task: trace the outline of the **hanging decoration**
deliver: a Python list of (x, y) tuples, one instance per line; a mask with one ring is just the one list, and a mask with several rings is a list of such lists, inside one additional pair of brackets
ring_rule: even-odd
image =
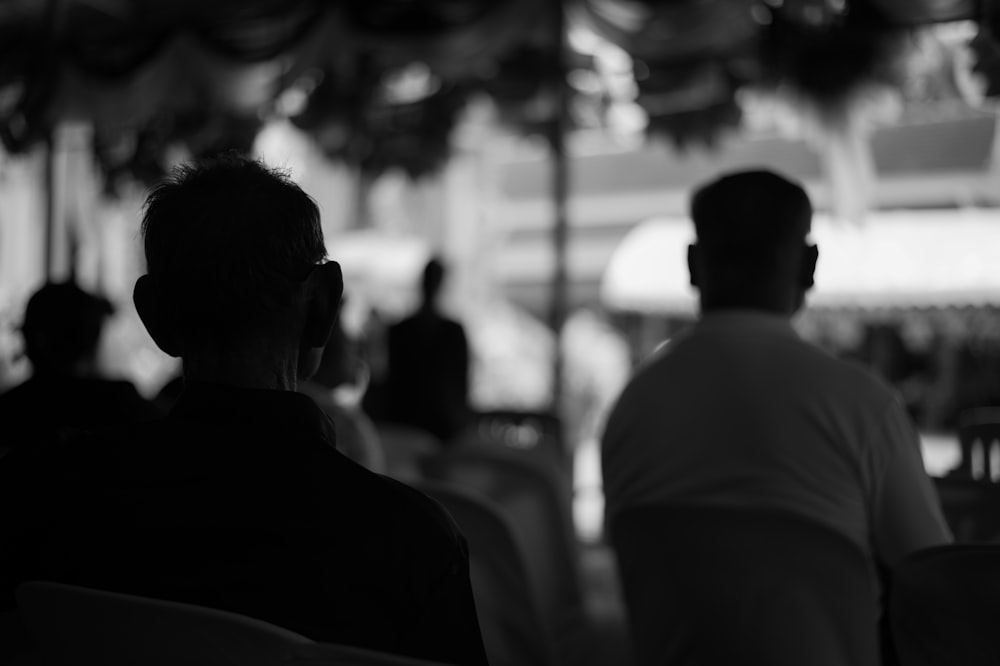
[(92, 141), (94, 159), (104, 179), (104, 193), (112, 197), (117, 196), (128, 183), (137, 183), (146, 187), (152, 186), (166, 175), (171, 165), (170, 155), (172, 150), (180, 150), (192, 158), (202, 158), (230, 151), (249, 155), (262, 125), (260, 118), (199, 110), (190, 110), (173, 116), (162, 116), (136, 130), (101, 127), (95, 128)]
[(450, 81), (466, 81), (493, 67), (496, 60), (512, 50), (535, 39), (540, 25), (546, 22), (556, 2), (528, 0), (346, 0), (338, 17), (346, 34), (350, 50), (375, 59), (386, 69), (403, 67), (412, 62), (423, 62), (437, 75)]
[(790, 89), (806, 104), (814, 106), (817, 112), (835, 124), (842, 123), (857, 92), (871, 86), (900, 87), (903, 79), (903, 61), (912, 36), (910, 27), (893, 23), (876, 4), (835, 0), (802, 0), (784, 3), (779, 0), (771, 0), (768, 5), (759, 5), (759, 18), (763, 25), (759, 49), (760, 79), (755, 84), (774, 89)]
[(714, 146), (724, 131), (738, 129), (742, 120), (742, 111), (736, 99), (739, 81), (722, 62), (709, 61), (697, 66), (684, 66), (646, 67), (647, 75), (640, 79), (638, 102), (647, 112), (649, 119), (648, 132), (654, 136), (663, 136), (680, 150), (695, 146)]
[(480, 80), (480, 89), (492, 99), (497, 106), (500, 122), (524, 135), (538, 134), (546, 137), (551, 132), (557, 109), (557, 103), (554, 89), (552, 65), (553, 51), (537, 47), (523, 46), (502, 59)]
[(375, 178), (396, 168), (416, 180), (440, 170), (450, 155), (450, 136), (469, 94), (467, 88), (438, 80), (425, 65), (418, 63), (397, 71), (377, 71), (371, 58), (357, 62), (352, 78), (338, 77), (332, 72), (324, 72), (301, 112), (291, 117), (292, 123), (310, 135), (327, 156), (357, 168), (367, 177)]
[[(593, 29), (627, 51), (636, 63), (639, 101), (650, 114), (650, 131), (667, 134), (677, 145), (714, 141), (722, 132), (739, 124), (740, 113), (735, 94), (743, 87), (765, 88), (791, 94), (835, 125), (846, 123), (847, 108), (859, 93), (874, 85), (899, 86), (901, 63), (910, 41), (912, 24), (901, 19), (899, 3), (850, 0), (765, 0), (749, 3), (726, 0), (683, 0), (668, 3), (655, 0), (584, 0), (585, 15)], [(933, 12), (926, 2), (914, 3), (918, 16)], [(954, 7), (937, 10), (958, 13)]]
[[(987, 81), (986, 96), (1000, 96), (1000, 0), (571, 0), (544, 2), (534, 0), (178, 0), (168, 3), (133, 0), (6, 0), (0, 13), (0, 138), (7, 153), (30, 151), (62, 120), (92, 121), (101, 137), (98, 159), (119, 175), (123, 164), (143, 164), (174, 131), (162, 129), (205, 123), (204, 135), (226, 136), (212, 127), (238, 117), (247, 127), (280, 111), (278, 100), (309, 72), (322, 71), (335, 94), (316, 88), (300, 96), (309, 109), (297, 122), (314, 129), (329, 153), (379, 172), (397, 166), (421, 175), (447, 157), (449, 133), (467, 97), (482, 92), (497, 101), (502, 119), (523, 132), (550, 132), (557, 107), (554, 82), (595, 68), (588, 55), (571, 54), (570, 62), (555, 66), (554, 9), (565, 10), (570, 31), (582, 25), (618, 46), (633, 62), (635, 92), (623, 105), (605, 91), (570, 83), (572, 126), (591, 124), (598, 115), (640, 107), (648, 117), (648, 131), (683, 146), (712, 142), (740, 121), (738, 93), (749, 86), (789, 92), (835, 125), (848, 117), (846, 108), (871, 85), (897, 85), (899, 60), (915, 24), (972, 17), (979, 19), (979, 36), (974, 40), (975, 68)], [(361, 62), (377, 83), (420, 62), (440, 85), (422, 100), (380, 100), (356, 72)], [(109, 158), (129, 151), (121, 146), (148, 146), (126, 160)], [(310, 101), (309, 92), (333, 96)], [(392, 151), (393, 157), (374, 157), (381, 150)]]
[(734, 95), (757, 72), (754, 54), (761, 27), (746, 4), (729, 0), (686, 0), (668, 3), (649, 0), (626, 2), (619, 0), (585, 0), (580, 18), (590, 29), (624, 50), (631, 58), (638, 95), (636, 101), (648, 115), (648, 134), (664, 137), (676, 146), (685, 148), (697, 145), (713, 145), (724, 132), (739, 126), (742, 115)]

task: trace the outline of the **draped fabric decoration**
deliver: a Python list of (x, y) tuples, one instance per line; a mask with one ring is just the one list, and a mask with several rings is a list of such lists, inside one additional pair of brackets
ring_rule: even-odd
[(789, 3), (767, 10), (766, 27), (762, 34), (761, 46), (762, 74), (760, 85), (777, 89), (788, 87), (797, 93), (804, 103), (810, 104), (834, 126), (844, 125), (857, 92), (875, 86), (901, 87), (903, 61), (912, 36), (910, 27), (893, 22), (877, 5), (826, 0), (793, 4)]
[(895, 84), (898, 58), (914, 25), (964, 18), (979, 18), (980, 35), (974, 45), (978, 70), (991, 82), (987, 95), (1000, 95), (1000, 0), (171, 0), (3, 0), (0, 4), (0, 140), (9, 153), (28, 151), (64, 120), (87, 120), (95, 125), (95, 151), (112, 187), (122, 177), (156, 178), (169, 147), (179, 145), (196, 155), (223, 145), (249, 146), (248, 136), (270, 117), (303, 115), (294, 121), (315, 136), (328, 153), (373, 174), (398, 167), (417, 177), (438, 167), (448, 155), (448, 138), (460, 109), (471, 95), (487, 94), (497, 101), (501, 119), (522, 131), (550, 133), (559, 106), (557, 88), (569, 76), (570, 107), (577, 125), (613, 108), (615, 100), (577, 74), (594, 68), (587, 55), (563, 53), (556, 12), (565, 10), (569, 30), (582, 24), (619, 47), (632, 58), (634, 101), (649, 115), (648, 131), (682, 145), (711, 142), (742, 119), (737, 93), (747, 86), (786, 90), (841, 129), (854, 98), (873, 84)]
[[(167, 4), (154, 0), (7, 0), (0, 10), (0, 137), (7, 152), (29, 151), (63, 120), (85, 120), (94, 123), (94, 153), (106, 174), (110, 192), (124, 176), (153, 181), (163, 172), (168, 148), (179, 145), (195, 156), (226, 146), (249, 150), (255, 133), (270, 116), (290, 113), (281, 103), (289, 89), (307, 100), (296, 109), (306, 115), (296, 124), (314, 133), (327, 153), (375, 175), (396, 167), (417, 178), (440, 167), (448, 157), (450, 132), (468, 96), (485, 89), (500, 71), (499, 60), (520, 45), (535, 44), (558, 3), (532, 0), (337, 0), (176, 0)], [(426, 68), (435, 89), (424, 94), (396, 94), (392, 80), (406, 74), (414, 63)]]
[(58, 123), (68, 120), (90, 121), (94, 127), (94, 154), (106, 177), (106, 191), (114, 192), (123, 177), (151, 183), (163, 175), (168, 148), (179, 145), (195, 156), (226, 148), (248, 151), (272, 100), (333, 39), (337, 26), (328, 9), (334, 5), (313, 0), (256, 0), (252, 2), (195, 2), (191, 0), (163, 3), (152, 0), (51, 0), (45, 3), (13, 0), (13, 15), (0, 15), (0, 26), (16, 34), (36, 35), (32, 43), (23, 45), (30, 66), (14, 71), (0, 70), (0, 100), (6, 93), (11, 102), (0, 106), (0, 138), (8, 152), (25, 152), (44, 139)]
[(467, 100), (468, 90), (456, 84), (444, 83), (432, 77), (425, 66), (402, 69), (398, 82), (378, 85), (356, 85), (337, 90), (337, 79), (327, 74), (310, 97), (304, 111), (292, 117), (292, 123), (308, 133), (327, 156), (357, 167), (366, 177), (373, 179), (392, 169), (400, 169), (414, 180), (438, 171), (450, 156), (450, 135)]
[(683, 0), (672, 2), (653, 0), (585, 0), (588, 16), (595, 30), (624, 48), (641, 67), (636, 76), (640, 92), (638, 100), (650, 115), (650, 130), (666, 135), (679, 145), (695, 142), (712, 143), (719, 133), (739, 124), (741, 116), (735, 93), (743, 86), (789, 91), (837, 126), (843, 126), (855, 93), (874, 84), (899, 85), (899, 62), (906, 49), (910, 26), (875, 2), (849, 2), (845, 0), (770, 0), (754, 3), (725, 0)]
[(555, 3), (532, 0), (408, 2), (393, 0), (381, 2), (352, 2), (339, 18), (351, 43), (324, 69), (302, 112), (292, 115), (293, 124), (309, 133), (328, 156), (348, 162), (372, 179), (391, 169), (399, 169), (412, 178), (419, 178), (439, 170), (450, 156), (450, 136), (460, 113), (472, 96), (483, 93), (496, 96), (502, 106), (511, 90), (529, 90), (532, 95), (550, 75), (544, 64), (552, 61), (551, 54), (533, 60), (529, 70), (508, 67), (512, 54), (535, 50), (551, 20)]
[(551, 130), (556, 111), (557, 103), (552, 84), (557, 74), (553, 71), (552, 64), (554, 55), (552, 49), (523, 46), (496, 63), (495, 69), (481, 83), (482, 90), (493, 99), (497, 106), (501, 122), (523, 133), (547, 135)]
[(104, 195), (117, 196), (130, 181), (149, 187), (162, 179), (167, 174), (167, 156), (172, 147), (182, 147), (190, 157), (201, 158), (231, 150), (246, 154), (251, 152), (261, 125), (258, 118), (217, 111), (211, 112), (191, 110), (174, 115), (159, 115), (150, 122), (131, 131), (100, 126), (95, 127), (92, 142), (93, 156), (104, 177)]
[(678, 146), (701, 143), (712, 144), (722, 131), (740, 125), (741, 113), (735, 97), (736, 89), (755, 75), (757, 66), (753, 53), (758, 37), (758, 26), (746, 3), (729, 0), (684, 0), (677, 2), (602, 0), (585, 0), (583, 5), (585, 17), (594, 31), (623, 48), (634, 59), (638, 94), (637, 101), (649, 115), (649, 131), (665, 136)]
[(715, 146), (721, 132), (740, 127), (743, 115), (735, 97), (741, 80), (724, 64), (718, 61), (709, 61), (694, 66), (689, 65), (656, 67), (657, 74), (648, 74), (639, 81), (640, 93), (637, 101), (649, 114), (648, 131), (653, 135), (664, 135), (680, 150), (695, 145)]

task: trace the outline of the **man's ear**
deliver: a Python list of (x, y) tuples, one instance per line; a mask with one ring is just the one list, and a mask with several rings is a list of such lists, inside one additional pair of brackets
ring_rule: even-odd
[(818, 259), (818, 247), (814, 244), (807, 244), (803, 252), (798, 279), (799, 279), (799, 286), (804, 289), (808, 289), (814, 286), (814, 275)]
[(687, 263), (690, 276), (690, 284), (694, 287), (700, 287), (700, 272), (699, 268), (700, 258), (700, 249), (697, 244), (693, 243), (688, 246), (687, 255)]
[(326, 345), (338, 319), (343, 291), (343, 278), (340, 265), (336, 262), (331, 261), (316, 267), (307, 278), (308, 299), (303, 342), (309, 347), (320, 348)]
[(133, 301), (140, 318), (153, 340), (160, 349), (172, 357), (180, 357), (182, 352), (175, 320), (166, 312), (165, 308), (149, 275), (142, 275), (137, 279), (133, 292)]

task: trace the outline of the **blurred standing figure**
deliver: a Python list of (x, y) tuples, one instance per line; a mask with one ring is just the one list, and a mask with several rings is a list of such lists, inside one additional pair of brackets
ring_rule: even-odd
[(468, 402), (469, 382), (469, 351), (465, 331), (461, 324), (445, 317), (438, 311), (438, 298), (446, 276), (445, 264), (433, 257), (427, 264), (422, 275), (422, 301), (417, 311), (388, 329), (388, 420), (421, 428), (433, 434), (445, 443), (467, 423), (470, 413)]
[(228, 155), (180, 168), (154, 188), (146, 202), (142, 224), (147, 272), (135, 282), (134, 301), (144, 325), (160, 349), (183, 360), (184, 384), (178, 400), (166, 418), (134, 427), (97, 433), (83, 441), (27, 458), (11, 453), (0, 462), (0, 613), (15, 608), (14, 589), (21, 580), (43, 579), (233, 611), (282, 626), (314, 639), (455, 664), (487, 663), (471, 590), (467, 543), (452, 519), (438, 504), (409, 487), (365, 469), (337, 451), (334, 425), (297, 386), (315, 371), (338, 318), (343, 285), (340, 265), (328, 261), (317, 204), (286, 176), (254, 160)]
[(728, 507), (782, 512), (812, 521), (843, 536), (884, 567), (891, 567), (911, 551), (952, 540), (932, 484), (925, 471), (916, 432), (900, 400), (885, 383), (857, 365), (841, 361), (798, 338), (789, 318), (803, 306), (805, 292), (811, 288), (819, 250), (807, 241), (813, 210), (803, 188), (769, 171), (751, 171), (727, 175), (697, 190), (690, 204), (697, 240), (687, 252), (691, 282), (700, 292), (700, 320), (641, 365), (620, 396), (608, 420), (601, 444), (608, 531), (614, 535), (616, 518), (631, 508), (649, 505)]
[(141, 396), (131, 382), (103, 377), (99, 371), (98, 350), (105, 322), (113, 312), (112, 304), (104, 298), (90, 294), (71, 282), (46, 284), (31, 296), (26, 307), (22, 328), (26, 354), (32, 366), (32, 374), (29, 379), (0, 396), (0, 425), (4, 449), (18, 447), (65, 437), (72, 430), (151, 420), (161, 415), (159, 410)]

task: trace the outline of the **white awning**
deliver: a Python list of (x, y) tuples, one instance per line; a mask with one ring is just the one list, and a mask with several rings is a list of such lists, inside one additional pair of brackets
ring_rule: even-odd
[[(817, 214), (813, 224), (813, 239), (819, 247), (816, 285), (806, 301), (814, 307), (919, 307), (1000, 304), (1000, 209), (956, 209), (952, 210), (902, 210), (872, 213), (864, 225), (845, 224)], [(601, 301), (608, 307), (619, 310), (653, 313), (689, 313), (695, 310), (696, 292), (689, 284), (685, 250), (695, 237), (690, 222), (682, 218), (659, 218), (640, 223), (626, 235), (613, 254), (601, 281)]]

